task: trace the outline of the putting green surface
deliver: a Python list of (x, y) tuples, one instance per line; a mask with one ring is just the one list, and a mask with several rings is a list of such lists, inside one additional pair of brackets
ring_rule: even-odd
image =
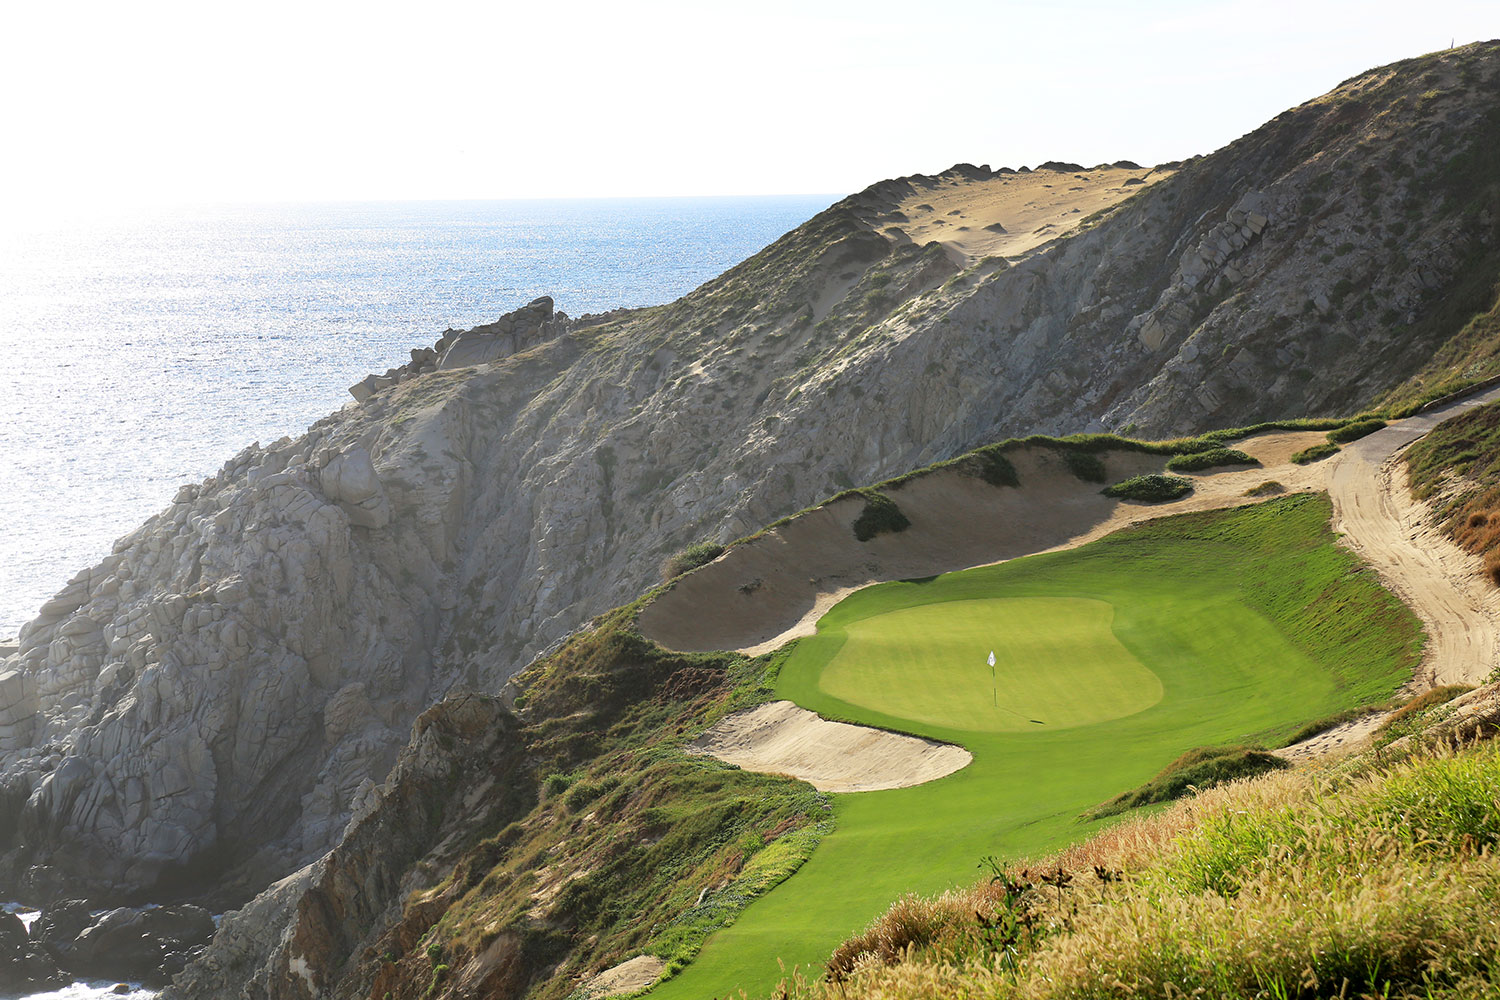
[(850, 704), (908, 720), (977, 732), (1023, 731), (1039, 725), (1063, 728), (1100, 722), (1140, 712), (1161, 700), (1164, 688), (1156, 675), (1129, 652), (1112, 631), (1113, 605), (1093, 598), (1011, 597), (925, 604), (852, 622), (845, 628), (846, 641), (827, 663), (816, 680), (819, 691)]
[[(652, 992), (653, 1000), (770, 995), (785, 970), (798, 967), (816, 977), (835, 945), (865, 926), (904, 892), (930, 893), (977, 879), (981, 857), (1033, 857), (1089, 835), (1098, 826), (1077, 821), (1080, 811), (1146, 781), (1181, 753), (1196, 746), (1262, 741), (1270, 745), (1309, 720), (1387, 697), (1408, 677), (1421, 651), (1419, 623), (1347, 551), (1334, 547), (1326, 496), (1298, 495), (1236, 510), (1178, 516), (1127, 530), (1087, 546), (920, 581), (879, 585), (853, 594), (823, 617), (816, 635), (799, 642), (782, 664), (776, 694), (825, 715), (960, 743), (975, 755), (970, 766), (946, 778), (913, 788), (830, 796), (837, 824), (802, 868), (708, 941), (694, 963)], [(991, 648), (998, 658), (993, 689), (986, 659)]]

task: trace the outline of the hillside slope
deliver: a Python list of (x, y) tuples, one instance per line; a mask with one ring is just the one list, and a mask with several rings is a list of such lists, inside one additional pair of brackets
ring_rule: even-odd
[[(1496, 226), (1494, 141), (1500, 114), (1500, 45), (1490, 42), (1373, 70), (1154, 184), (1118, 185), (1122, 201), (1012, 260), (969, 257), (953, 246), (913, 243), (891, 214), (926, 191), (934, 207), (995, 176), (979, 167), (882, 183), (839, 203), (740, 266), (669, 306), (570, 320), (542, 300), (483, 330), (451, 334), (298, 439), (248, 449), (77, 577), (25, 629), (0, 671), (0, 889), (11, 895), (171, 896), (211, 886), (238, 899), (325, 852), (370, 804), (420, 711), (449, 691), (498, 691), (505, 679), (589, 618), (641, 592), (668, 553), (700, 538), (732, 539), (845, 486), (879, 479), (1013, 433), (1107, 427), (1157, 434), (1294, 414), (1344, 412), (1455, 372), (1425, 370), (1437, 350), (1492, 304)], [(1027, 175), (1037, 185), (1079, 183), (1072, 167)]]

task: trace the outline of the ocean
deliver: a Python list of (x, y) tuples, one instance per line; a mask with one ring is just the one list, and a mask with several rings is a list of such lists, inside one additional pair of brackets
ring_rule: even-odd
[(430, 346), (444, 330), (481, 324), (546, 293), (569, 315), (669, 302), (750, 255), (836, 200), (838, 195), (758, 197), (250, 205), (205, 207), (0, 233), (0, 352), (10, 359), (0, 410), (0, 637), (10, 637), (76, 572), (106, 556), (115, 540), (170, 503), (179, 485), (204, 479), (247, 444), (298, 434), (313, 421), (351, 401), (346, 388), (365, 375), (404, 363), (411, 347)]

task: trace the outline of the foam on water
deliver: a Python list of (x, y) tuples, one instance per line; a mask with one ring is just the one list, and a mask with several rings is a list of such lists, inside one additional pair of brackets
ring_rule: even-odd
[(150, 218), (0, 235), (0, 352), (8, 361), (0, 408), (0, 638), (11, 636), (76, 571), (99, 561), (115, 540), (170, 503), (178, 485), (203, 479), (248, 443), (293, 435), (348, 400), (348, 384), (406, 361), (408, 348), (431, 344), (444, 329), (486, 322), (544, 293), (570, 314), (669, 301), (748, 256), (833, 201), (833, 195), (805, 197), (247, 206), (181, 210)]

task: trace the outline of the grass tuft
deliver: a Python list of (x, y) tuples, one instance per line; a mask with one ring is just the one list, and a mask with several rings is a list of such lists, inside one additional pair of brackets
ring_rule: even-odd
[(1063, 452), (1064, 461), (1073, 475), (1084, 482), (1099, 483), (1105, 482), (1107, 478), (1107, 471), (1103, 460), (1096, 453), (1068, 450)]

